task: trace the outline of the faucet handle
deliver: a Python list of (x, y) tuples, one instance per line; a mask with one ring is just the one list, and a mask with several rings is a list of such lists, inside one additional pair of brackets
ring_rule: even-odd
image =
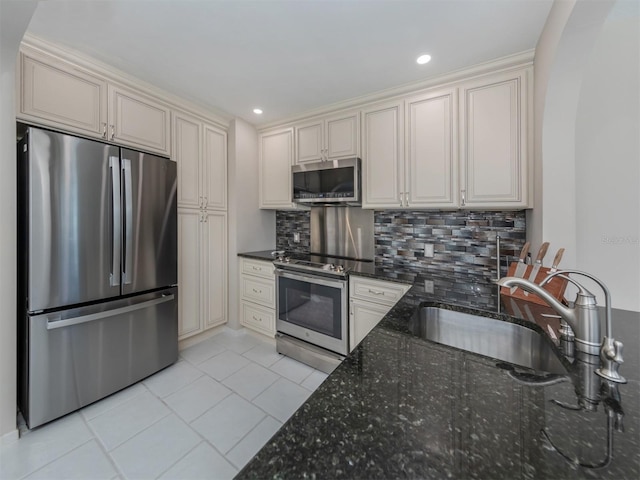
[(627, 383), (627, 380), (618, 373), (618, 369), (621, 363), (623, 363), (623, 344), (621, 342), (609, 337), (604, 337), (600, 352), (600, 357), (602, 362), (601, 367), (594, 372), (606, 380), (618, 383)]

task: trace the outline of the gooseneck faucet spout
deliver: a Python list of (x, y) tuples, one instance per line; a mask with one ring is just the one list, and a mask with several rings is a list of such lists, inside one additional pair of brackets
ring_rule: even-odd
[[(627, 382), (618, 372), (619, 365), (623, 362), (622, 355), (623, 347), (622, 343), (613, 339), (611, 321), (610, 293), (606, 286), (594, 276), (584, 272), (573, 270), (561, 270), (548, 275), (539, 285), (519, 277), (504, 277), (497, 281), (498, 285), (510, 288), (515, 286), (539, 296), (567, 322), (574, 332), (575, 336), (576, 349), (590, 355), (599, 355), (602, 362), (601, 367), (595, 371), (600, 376), (610, 381), (621, 383)], [(575, 285), (579, 289), (573, 308), (565, 306), (542, 287), (555, 276), (559, 276)], [(596, 282), (604, 290), (606, 302), (606, 336), (602, 338), (595, 295), (567, 275), (574, 274), (584, 276)]]

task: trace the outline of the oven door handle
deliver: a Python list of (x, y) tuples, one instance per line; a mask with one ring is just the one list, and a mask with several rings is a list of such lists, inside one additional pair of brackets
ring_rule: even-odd
[(288, 271), (282, 269), (276, 268), (275, 273), (277, 277), (287, 278), (304, 282), (342, 289), (346, 287), (347, 283), (347, 280), (339, 279), (330, 279), (318, 275), (310, 274), (299, 274)]

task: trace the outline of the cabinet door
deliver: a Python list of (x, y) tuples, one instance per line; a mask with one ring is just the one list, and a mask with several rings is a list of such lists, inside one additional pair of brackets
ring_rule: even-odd
[(369, 108), (363, 111), (363, 208), (396, 208), (402, 206), (401, 196), (404, 192), (401, 184), (403, 177), (403, 126), (404, 120), (402, 102), (395, 102)]
[(528, 198), (527, 191), (527, 99), (526, 73), (517, 74), (503, 74), (464, 85), (461, 91), (461, 153), (463, 206), (494, 207), (526, 207)]
[(350, 333), (349, 342), (350, 340), (350, 350), (354, 349), (386, 314), (392, 308), (389, 306), (356, 300), (351, 300), (350, 311), (350, 321), (349, 325)]
[(109, 85), (109, 108), (110, 138), (120, 143), (124, 143), (143, 150), (150, 150), (169, 155), (169, 125), (170, 111), (168, 107), (147, 97), (120, 87)]
[(295, 127), (296, 143), (296, 163), (300, 163), (320, 161), (324, 159), (323, 130), (323, 122), (321, 120)]
[(227, 208), (227, 137), (225, 132), (214, 127), (205, 124), (203, 128), (203, 140), (204, 140), (202, 161), (203, 169), (203, 187), (204, 205), (210, 209), (220, 209), (222, 210)]
[(203, 202), (203, 196), (200, 190), (201, 174), (200, 169), (201, 147), (201, 129), (200, 122), (189, 116), (176, 112), (173, 116), (173, 158), (177, 163), (178, 193), (178, 206), (199, 208)]
[(285, 208), (292, 208), (291, 169), (293, 158), (293, 128), (288, 128), (283, 130), (267, 132), (260, 134), (259, 171), (260, 182), (259, 186), (260, 208), (270, 209)]
[(203, 213), (204, 225), (203, 246), (201, 263), (203, 270), (203, 287), (204, 329), (226, 323), (227, 301), (227, 213), (210, 211)]
[(105, 81), (81, 71), (63, 62), (47, 61), (47, 63), (23, 54), (21, 65), (22, 84), (20, 97), (19, 118), (57, 126), (63, 125), (69, 130), (94, 137), (106, 137), (107, 117), (107, 85)]
[(455, 89), (431, 93), (410, 98), (406, 102), (406, 168), (405, 177), (408, 193), (408, 206), (443, 207), (453, 207), (457, 205), (457, 142), (456, 131), (457, 117)]
[(178, 243), (179, 247), (178, 256), (179, 307), (179, 326), (178, 333), (181, 338), (201, 331), (201, 307), (200, 303), (202, 282), (200, 264), (200, 250), (201, 221), (202, 215), (200, 210), (190, 209), (183, 209), (178, 211)]
[(326, 119), (325, 137), (326, 155), (327, 159), (332, 159), (359, 156), (359, 145), (360, 141), (359, 136), (360, 129), (359, 120), (359, 112), (355, 112), (347, 116), (342, 115)]

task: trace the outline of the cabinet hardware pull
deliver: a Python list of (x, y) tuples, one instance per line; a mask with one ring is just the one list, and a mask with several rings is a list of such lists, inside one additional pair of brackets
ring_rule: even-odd
[(403, 206), (403, 192), (400, 192), (399, 195), (399, 202), (400, 206)]
[(203, 206), (206, 207), (208, 204), (208, 199), (205, 195), (204, 200)]
[(252, 266), (252, 269), (256, 271), (260, 271), (262, 270), (261, 267)]
[(407, 206), (410, 206), (408, 204), (408, 200), (409, 196), (408, 198), (409, 193), (407, 192), (405, 192), (405, 206), (409, 207)]
[(107, 124), (108, 123), (104, 122), (101, 124), (103, 125), (102, 138), (106, 139), (107, 137)]
[(115, 136), (115, 129), (114, 125), (111, 125), (111, 140), (114, 140)]
[(260, 293), (261, 295), (262, 291), (260, 290), (252, 289), (254, 293)]
[(466, 201), (465, 196), (466, 190), (461, 190), (461, 206), (465, 207)]
[(369, 293), (371, 293), (377, 295), (384, 295), (384, 292), (382, 291), (377, 291), (370, 289), (368, 289)]
[(256, 318), (256, 316), (252, 316), (253, 320), (256, 321), (260, 321), (261, 323), (262, 319), (260, 318)]

